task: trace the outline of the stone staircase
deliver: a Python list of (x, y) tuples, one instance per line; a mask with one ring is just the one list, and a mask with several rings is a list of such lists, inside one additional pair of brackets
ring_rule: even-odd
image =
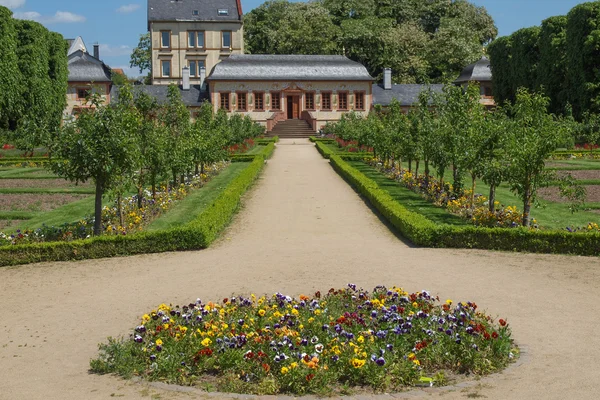
[(281, 121), (276, 124), (272, 131), (266, 134), (270, 137), (277, 136), (281, 139), (292, 138), (308, 138), (309, 136), (313, 136), (317, 133), (312, 130), (306, 121), (298, 119), (288, 119), (290, 120)]

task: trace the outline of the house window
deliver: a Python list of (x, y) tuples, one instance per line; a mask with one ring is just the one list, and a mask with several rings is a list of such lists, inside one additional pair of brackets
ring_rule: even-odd
[(170, 48), (170, 31), (161, 31), (161, 48)]
[(279, 110), (281, 109), (280, 98), (281, 95), (280, 92), (272, 92), (271, 95), (271, 109), (274, 110)]
[(338, 96), (339, 103), (339, 107), (337, 107), (341, 110), (348, 110), (348, 94), (346, 93), (339, 93)]
[(238, 93), (237, 96), (237, 110), (240, 111), (246, 111), (247, 109), (247, 93), (243, 92), (245, 93)]
[(254, 96), (254, 109), (257, 111), (263, 111), (264, 109), (264, 93), (260, 92), (262, 93), (255, 93)]
[(171, 75), (171, 61), (169, 60), (163, 60), (162, 59), (161, 64), (162, 77), (170, 77)]
[(220, 93), (220, 108), (225, 110), (228, 111), (230, 110), (229, 95), (229, 93)]
[(232, 32), (230, 31), (222, 31), (222, 48), (230, 48), (232, 43)]
[(193, 14), (194, 16), (198, 16), (199, 14), (199, 10), (193, 10)]
[(364, 93), (360, 93), (360, 92), (354, 94), (355, 100), (355, 109), (360, 110), (364, 110)]
[(315, 108), (314, 97), (314, 93), (306, 93), (305, 96), (305, 109), (308, 110), (314, 110)]
[(91, 96), (91, 89), (87, 88), (77, 88), (77, 99), (80, 100), (85, 100), (90, 94)]
[(197, 62), (195, 61), (190, 61), (189, 63), (190, 77), (196, 77), (197, 75)]
[(218, 9), (218, 15), (221, 16), (228, 16), (229, 14), (229, 13), (228, 9)]
[(331, 110), (331, 93), (322, 93), (322, 109), (325, 110)]
[(188, 31), (188, 48), (204, 48), (204, 31)]

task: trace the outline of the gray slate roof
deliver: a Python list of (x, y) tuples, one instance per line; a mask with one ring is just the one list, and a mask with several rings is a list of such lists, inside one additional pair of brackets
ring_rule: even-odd
[(78, 50), (68, 56), (68, 66), (69, 74), (68, 81), (73, 82), (111, 82), (111, 71), (108, 66), (88, 53), (81, 50)]
[(463, 83), (474, 81), (481, 82), (492, 82), (492, 72), (490, 66), (490, 60), (484, 56), (475, 63), (469, 65), (465, 67), (458, 78), (453, 82), (458, 84)]
[(241, 81), (256, 80), (317, 80), (374, 81), (363, 65), (340, 55), (246, 55), (234, 54), (217, 64), (207, 80), (237, 80)]
[[(181, 86), (179, 86), (180, 91), (184, 104), (189, 107), (200, 107), (204, 101), (208, 101), (208, 93), (205, 91), (201, 91), (200, 85), (191, 85), (190, 90), (186, 91), (182, 90)], [(159, 104), (163, 104), (167, 102), (168, 85), (137, 85), (133, 87), (133, 93), (135, 97), (139, 93), (143, 92), (155, 98)], [(112, 101), (117, 101), (118, 97), (119, 87), (114, 85), (111, 91), (111, 97)]]
[(444, 86), (443, 84), (434, 84), (430, 85), (416, 84), (393, 84), (391, 90), (385, 90), (381, 84), (373, 84), (372, 88), (373, 98), (373, 105), (389, 106), (394, 98), (398, 100), (401, 106), (411, 106), (418, 102), (418, 98), (421, 91), (431, 88), (432, 91), (436, 93), (441, 93)]
[[(148, 22), (157, 21), (240, 21), (242, 16), (241, 4), (240, 0), (148, 0)], [(228, 15), (222, 16), (218, 14), (218, 9), (224, 9), (228, 10)], [(198, 15), (194, 15), (194, 10), (198, 10)]]

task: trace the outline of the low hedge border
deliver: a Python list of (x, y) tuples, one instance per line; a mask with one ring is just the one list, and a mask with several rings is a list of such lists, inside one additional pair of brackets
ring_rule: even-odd
[(124, 236), (101, 236), (89, 239), (69, 242), (53, 242), (0, 247), (0, 267), (14, 265), (38, 262), (80, 260), (149, 253), (155, 253), (171, 251), (196, 250), (208, 247), (218, 236), (221, 231), (228, 225), (239, 206), (241, 197), (248, 189), (258, 176), (264, 165), (264, 160), (274, 152), (274, 143), (266, 145), (263, 152), (255, 156), (249, 166), (240, 173), (211, 205), (194, 220), (179, 228), (160, 231), (145, 232)]
[(338, 155), (330, 155), (330, 164), (343, 178), (372, 204), (404, 237), (417, 245), (427, 247), (473, 248), (479, 249), (568, 254), (588, 256), (597, 256), (600, 252), (600, 233), (573, 233), (566, 231), (534, 231), (524, 228), (502, 229), (471, 227), (458, 227), (447, 225), (437, 225), (420, 214), (409, 211), (384, 191), (372, 180), (354, 168)]

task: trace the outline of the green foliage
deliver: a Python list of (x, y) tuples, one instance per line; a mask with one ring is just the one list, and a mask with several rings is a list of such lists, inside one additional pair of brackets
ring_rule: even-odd
[(391, 1), (387, 0), (324, 0), (308, 3), (294, 3), (283, 0), (276, 0), (267, 2), (245, 15), (245, 34), (247, 51), (256, 54), (344, 54), (356, 61), (363, 63), (372, 75), (379, 77), (383, 67), (392, 67), (394, 81), (404, 83), (426, 82), (431, 80), (440, 81), (454, 78), (464, 66), (480, 58), (482, 46), (498, 34), (493, 21), (483, 7), (478, 7), (464, 0), (453, 1), (439, 0), (430, 1), (412, 0)]
[(192, 221), (184, 226), (175, 229), (145, 232), (123, 236), (100, 236), (85, 240), (77, 240), (70, 242), (53, 242), (34, 244), (0, 247), (0, 266), (5, 266), (47, 261), (62, 261), (88, 259), (158, 252), (189, 250), (196, 250), (208, 247), (229, 222), (239, 206), (241, 196), (250, 186), (258, 176), (264, 165), (265, 156), (270, 155), (274, 148), (274, 143), (265, 146), (264, 152), (256, 157), (241, 174), (236, 177), (209, 207)]
[(565, 110), (567, 103), (567, 70), (567, 63), (566, 29), (567, 21), (566, 16), (555, 16), (542, 21), (538, 44), (540, 53), (540, 57), (537, 74), (537, 86), (543, 88), (544, 92), (550, 99), (550, 111), (556, 114), (562, 114)]
[(130, 66), (131, 68), (135, 67), (139, 68), (140, 73), (151, 70), (151, 61), (152, 57), (151, 42), (151, 37), (149, 32), (144, 34), (140, 35), (140, 39), (137, 47), (133, 51), (130, 58)]
[(495, 40), (487, 47), (487, 51), (490, 57), (490, 66), (492, 71), (493, 93), (496, 104), (501, 104), (514, 100), (512, 68), (512, 54), (511, 50), (512, 46), (512, 41), (510, 36), (504, 36)]
[(0, 43), (3, 43), (0, 47), (0, 135), (9, 129), (15, 129), (14, 121), (17, 120), (19, 110), (17, 107), (21, 92), (20, 80), (21, 74), (18, 64), (18, 60), (16, 52), (17, 46), (17, 32), (14, 19), (12, 17), (12, 12), (6, 7), (0, 6)]
[(586, 111), (596, 113), (600, 111), (600, 82), (598, 72), (598, 66), (600, 62), (600, 31), (598, 25), (598, 21), (600, 17), (600, 2), (588, 2), (576, 6), (567, 14), (567, 25), (566, 42), (569, 97), (569, 101), (573, 108), (574, 115), (578, 118)]

